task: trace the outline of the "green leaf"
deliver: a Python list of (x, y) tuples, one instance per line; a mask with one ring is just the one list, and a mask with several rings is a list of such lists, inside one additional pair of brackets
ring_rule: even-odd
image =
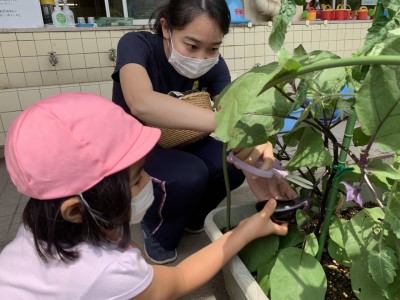
[(333, 94), (338, 94), (346, 82), (347, 73), (345, 67), (341, 67), (337, 68), (326, 69), (318, 72), (316, 72), (312, 75), (308, 76), (307, 81), (310, 89), (309, 92), (309, 97), (314, 98), (318, 98), (316, 97), (323, 96)]
[(371, 137), (363, 133), (363, 132), (360, 127), (358, 127), (354, 129), (353, 136), (353, 142), (356, 147), (367, 145)]
[(379, 248), (379, 252), (374, 250), (369, 253), (368, 258), (368, 266), (369, 272), (372, 276), (372, 277), (382, 289), (388, 288), (386, 287), (393, 282), (396, 275), (396, 271), (399, 267), (397, 261), (394, 251), (388, 247), (383, 246)]
[(339, 245), (334, 242), (332, 241), (334, 240), (329, 240), (328, 243), (328, 252), (332, 259), (336, 260), (339, 263), (344, 266), (349, 267), (351, 266), (351, 262), (347, 256), (347, 255), (344, 248), (339, 246)]
[(304, 250), (307, 253), (315, 257), (318, 251), (319, 245), (318, 246), (318, 241), (314, 233), (312, 233), (306, 236), (306, 242)]
[(290, 58), (291, 60), (291, 56), (289, 52), (289, 51), (284, 48), (281, 48), (278, 52), (278, 61), (280, 65), (284, 65)]
[(245, 113), (241, 117), (240, 121), (235, 126), (232, 131), (232, 135), (230, 140), (228, 143), (228, 149), (239, 147), (248, 147), (262, 144), (269, 140), (271, 136), (277, 134), (283, 126), (285, 117), (287, 116), (292, 104), (285, 99), (276, 89), (270, 89), (256, 98), (255, 101), (250, 102)]
[(313, 130), (307, 128), (300, 141), (295, 153), (286, 166), (287, 170), (294, 170), (303, 167), (318, 167), (327, 166), (332, 163), (332, 157), (329, 151), (325, 147), (321, 135)]
[(274, 52), (278, 52), (282, 48), (287, 30), (288, 25), (293, 17), (296, 11), (296, 5), (294, 0), (283, 0), (281, 4), (280, 14), (274, 17), (273, 26), (269, 39), (269, 44), (271, 48)]
[(304, 128), (308, 127), (307, 126), (300, 123), (301, 124), (298, 123), (291, 131), (287, 133), (282, 136), (285, 145), (286, 145), (290, 147), (296, 147), (305, 131)]
[(278, 300), (286, 300), (311, 299), (315, 300), (324, 299), (327, 286), (327, 280), (323, 269), (319, 262), (312, 256), (307, 253), (302, 254), (302, 250), (297, 248), (287, 248), (280, 251), (275, 264), (273, 268), (272, 268), (270, 281), (271, 285), (271, 299)]
[(399, 300), (400, 298), (400, 272), (397, 272), (396, 277), (393, 283), (389, 285), (387, 289), (384, 291), (384, 295), (389, 299)]
[(380, 236), (378, 231), (376, 234), (376, 226), (383, 226), (379, 220), (384, 220), (384, 213), (380, 208), (376, 207), (376, 208), (367, 209), (365, 208), (359, 212), (354, 216), (351, 219), (344, 228), (343, 241), (344, 248), (346, 249), (346, 253), (349, 259), (353, 260), (363, 252), (367, 252), (372, 250), (378, 245)]
[(307, 53), (303, 46), (301, 44), (295, 48), (293, 52), (293, 55), (296, 57), (302, 57), (306, 55), (307, 55)]
[[(319, 50), (314, 50), (306, 55), (298, 58), (300, 63), (304, 66), (309, 65), (316, 62), (321, 62), (325, 60), (330, 61), (334, 59), (341, 59), (339, 58), (341, 57), (334, 53), (329, 51)], [(311, 73), (305, 76), (313, 77), (315, 73)]]
[(344, 248), (345, 236), (346, 236), (345, 232), (347, 228), (348, 224), (349, 221), (333, 216), (329, 228), (329, 235), (332, 241), (336, 243), (340, 248)]
[[(395, 29), (399, 27), (400, 20), (400, 16), (398, 13), (396, 14), (389, 18), (383, 16), (383, 6), (378, 5), (375, 14), (375, 19), (372, 24), (372, 26), (368, 29), (368, 33), (366, 37), (364, 46), (356, 52), (356, 56), (361, 56), (366, 54), (370, 52), (374, 47), (378, 47), (383, 48), (379, 43), (384, 43), (389, 40), (390, 40), (391, 36), (391, 32)], [(399, 8), (398, 6), (393, 9), (398, 12)]]
[(305, 212), (299, 209), (297, 210), (296, 211), (296, 221), (297, 227), (300, 232), (304, 232), (304, 230), (305, 226), (309, 223), (310, 219), (309, 215)]
[(396, 235), (399, 240), (400, 238), (400, 193), (397, 193), (393, 195), (389, 201), (385, 211), (386, 211), (386, 213), (385, 222), (389, 223), (391, 228)]
[[(366, 135), (376, 136), (375, 144), (384, 150), (391, 151), (397, 151), (400, 147), (400, 132), (397, 128), (399, 122), (400, 110), (400, 81), (397, 79), (400, 78), (400, 67), (380, 66), (376, 65), (371, 67), (369, 72), (366, 77), (365, 81), (356, 97), (356, 102), (355, 107), (357, 115), (363, 131)], [(400, 37), (395, 40), (396, 44), (389, 44), (386, 49), (382, 51), (382, 55), (400, 55), (400, 50), (398, 46), (400, 43)]]
[(274, 259), (266, 263), (260, 264), (257, 270), (257, 281), (262, 289), (266, 295), (268, 295), (270, 291), (270, 274), (273, 267), (275, 263), (276, 259)]
[(275, 89), (271, 89), (268, 91), (259, 95), (262, 88), (270, 79), (282, 69), (277, 63), (272, 63), (267, 65), (255, 68), (238, 78), (224, 89), (218, 100), (218, 104), (222, 107), (216, 114), (215, 118), (217, 126), (215, 134), (222, 142), (228, 142), (228, 149), (240, 146), (246, 147), (264, 143), (269, 139), (270, 135), (276, 134), (283, 126), (283, 121), (289, 112), (292, 105), (288, 100)]
[(285, 236), (280, 237), (280, 240), (279, 249), (283, 249), (289, 247), (294, 247), (298, 246), (302, 244), (304, 239), (304, 233), (303, 233), (298, 230), (296, 225), (289, 225), (288, 232), (289, 233)]
[(250, 272), (255, 272), (259, 265), (267, 263), (272, 260), (278, 250), (279, 242), (279, 237), (275, 235), (271, 235), (265, 237), (259, 238), (253, 241), (244, 247), (238, 254), (242, 261)]
[(395, 180), (400, 180), (400, 171), (394, 168), (393, 166), (382, 160), (382, 158), (372, 158), (368, 160), (368, 164), (366, 169), (367, 173), (371, 173), (377, 176), (382, 176)]
[(359, 300), (381, 300), (385, 299), (382, 291), (378, 285), (372, 278), (369, 274), (368, 269), (368, 264), (366, 259), (358, 259), (354, 261), (352, 266), (350, 270), (350, 277), (353, 291)]
[(296, 109), (302, 105), (305, 101), (307, 97), (308, 86), (307, 82), (303, 79), (302, 79), (299, 84), (296, 91), (296, 101), (295, 103), (296, 105), (294, 109)]

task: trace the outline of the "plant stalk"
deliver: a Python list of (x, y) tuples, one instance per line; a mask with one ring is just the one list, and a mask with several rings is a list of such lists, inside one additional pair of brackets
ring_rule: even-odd
[(227, 161), (227, 142), (223, 143), (222, 152), (222, 159), (223, 173), (226, 191), (227, 205), (226, 214), (227, 212), (227, 222), (226, 229), (229, 230), (231, 229), (231, 193), (229, 179)]
[[(321, 232), (319, 240), (319, 248), (316, 257), (320, 262), (322, 254), (329, 231), (329, 227), (334, 210), (336, 204), (339, 191), (340, 177), (340, 173), (339, 176), (335, 176), (328, 196), (327, 207)], [(354, 109), (350, 112), (346, 126), (342, 144), (347, 148), (349, 148), (353, 135), (354, 129), (356, 122), (356, 114)], [(346, 164), (347, 152), (341, 149), (338, 162), (338, 167), (344, 167)]]
[(344, 67), (354, 65), (400, 65), (400, 57), (395, 55), (384, 55), (380, 56), (367, 56), (347, 58), (343, 58), (337, 59), (330, 61), (318, 61), (307, 66), (304, 66), (295, 71), (286, 73), (281, 76), (276, 78), (272, 80), (263, 87), (259, 94), (261, 94), (270, 88), (282, 82), (290, 81), (300, 76), (311, 72), (320, 71), (326, 69), (340, 67)]

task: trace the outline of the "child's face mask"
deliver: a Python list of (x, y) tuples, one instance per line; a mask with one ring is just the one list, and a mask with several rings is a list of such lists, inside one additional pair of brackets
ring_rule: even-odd
[(145, 186), (139, 193), (139, 194), (131, 198), (131, 215), (130, 224), (136, 224), (141, 222), (147, 210), (151, 205), (153, 202), (154, 198), (152, 180), (150, 179), (148, 183)]
[(173, 46), (171, 33), (170, 32), (171, 53), (168, 61), (174, 68), (181, 75), (191, 79), (196, 79), (208, 72), (212, 67), (218, 63), (219, 59), (219, 54), (217, 57), (206, 59), (199, 59), (187, 57), (182, 55), (175, 50)]

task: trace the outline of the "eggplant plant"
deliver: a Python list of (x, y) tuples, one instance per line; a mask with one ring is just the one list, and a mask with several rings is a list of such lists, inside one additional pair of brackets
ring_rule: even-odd
[[(274, 21), (269, 43), (272, 49), (278, 53), (278, 61), (254, 68), (236, 79), (221, 93), (217, 104), (221, 107), (216, 116), (217, 127), (216, 136), (225, 143), (224, 155), (232, 148), (253, 146), (270, 141), (275, 145), (275, 154), (288, 171), (301, 175), (312, 183), (312, 190), (299, 186), (294, 186), (300, 195), (312, 196), (312, 209), (305, 214), (301, 209), (296, 212), (296, 225), (291, 226), (288, 235), (280, 238), (273, 236), (255, 241), (242, 251), (241, 257), (251, 272), (255, 272), (260, 286), (272, 300), (286, 299), (324, 299), (327, 287), (327, 280), (321, 264), (322, 255), (328, 254), (336, 261), (349, 268), (353, 292), (360, 299), (400, 299), (400, 131), (397, 127), (400, 123), (400, 0), (379, 0), (374, 19), (366, 37), (364, 46), (353, 53), (352, 58), (342, 58), (331, 52), (318, 50), (307, 53), (300, 44), (292, 53), (282, 48), (287, 27), (295, 11), (295, 0), (283, 0), (280, 13)], [(345, 200), (355, 202), (361, 210), (349, 220), (340, 219), (335, 212), (341, 209)], [(285, 120), (295, 119), (295, 126), (288, 132), (282, 133)], [(310, 233), (309, 220), (317, 214), (320, 221)], [(230, 228), (230, 195), (228, 186), (227, 224)], [(345, 127), (343, 136), (338, 136), (334, 128), (341, 124)], [(382, 155), (371, 157), (372, 149), (379, 149)], [(367, 208), (363, 205), (368, 201), (374, 203), (373, 207)], [(292, 113), (301, 111), (298, 117)], [(383, 13), (384, 8), (388, 13), (386, 17)]]

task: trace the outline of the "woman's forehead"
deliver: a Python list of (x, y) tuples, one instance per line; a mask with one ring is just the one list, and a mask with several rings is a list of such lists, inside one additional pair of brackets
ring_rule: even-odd
[(202, 14), (194, 18), (192, 22), (188, 23), (182, 30), (177, 30), (178, 34), (182, 37), (192, 40), (196, 42), (206, 43), (219, 44), (222, 42), (223, 34), (218, 25), (215, 21), (206, 15)]

